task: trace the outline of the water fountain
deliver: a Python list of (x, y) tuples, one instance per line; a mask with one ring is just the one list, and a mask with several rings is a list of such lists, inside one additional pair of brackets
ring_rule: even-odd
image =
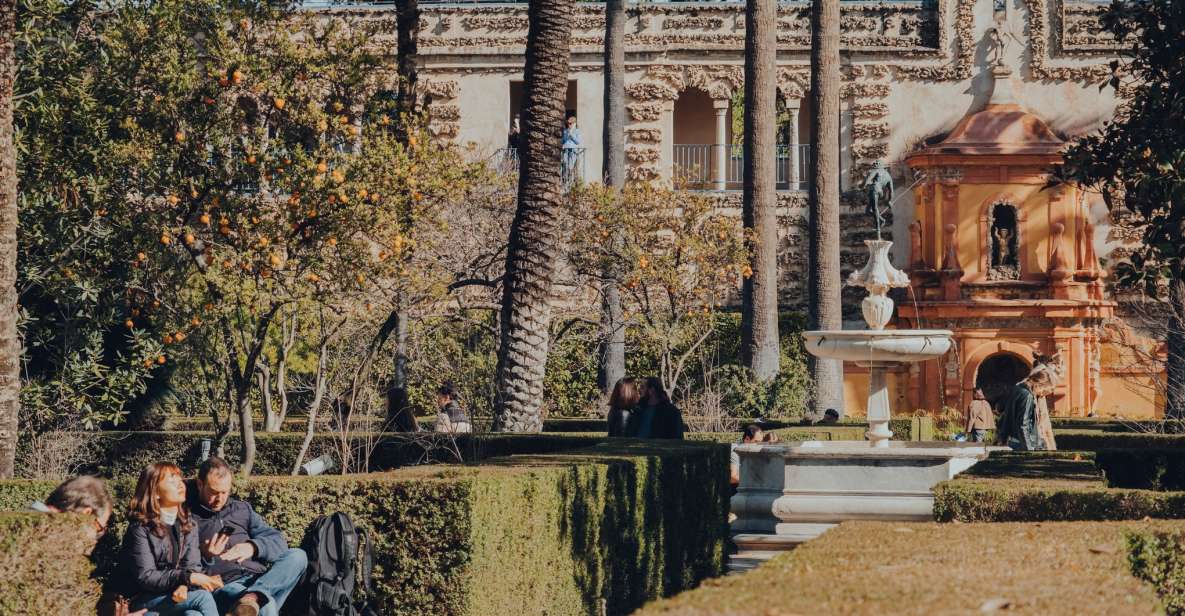
[(869, 369), (868, 423), (867, 441), (810, 441), (799, 443), (743, 445), (737, 449), (741, 457), (741, 482), (731, 507), (737, 518), (731, 527), (737, 533), (776, 533), (783, 541), (793, 543), (810, 539), (837, 523), (852, 519), (897, 520), (928, 520), (932, 518), (933, 486), (956, 475), (987, 456), (990, 447), (973, 443), (892, 441), (889, 425), (891, 410), (885, 370), (896, 365), (940, 358), (951, 349), (953, 332), (946, 330), (885, 330), (895, 306), (887, 294), (890, 289), (909, 286), (908, 276), (892, 266), (888, 254), (892, 242), (877, 239), (865, 241), (871, 256), (863, 269), (852, 273), (846, 284), (865, 288), (868, 292), (861, 305), (867, 329), (805, 332), (806, 349), (815, 356), (854, 362)]

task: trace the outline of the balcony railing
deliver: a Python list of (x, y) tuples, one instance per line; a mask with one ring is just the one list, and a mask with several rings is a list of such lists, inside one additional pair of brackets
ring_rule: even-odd
[[(673, 164), (676, 183), (689, 189), (702, 190), (739, 190), (743, 187), (744, 151), (743, 145), (723, 144), (675, 144), (673, 148)], [(793, 145), (777, 145), (775, 157), (776, 189), (784, 191), (798, 191), (807, 189), (807, 166), (809, 162), (810, 146), (806, 144)]]
[[(585, 177), (586, 148), (564, 148), (559, 159), (562, 180), (565, 185), (572, 185), (578, 181), (583, 182)], [(490, 161), (501, 173), (518, 175), (519, 168), (518, 149), (504, 148), (497, 151)]]

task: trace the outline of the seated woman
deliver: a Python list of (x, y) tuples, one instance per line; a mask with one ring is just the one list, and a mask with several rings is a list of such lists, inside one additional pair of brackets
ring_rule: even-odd
[(129, 510), (129, 525), (125, 534), (119, 562), (126, 595), (132, 597), (131, 610), (146, 609), (161, 616), (220, 616), (212, 592), (222, 586), (221, 580), (201, 573), (201, 559), (196, 528), (185, 508), (186, 490), (181, 471), (175, 464), (159, 462), (149, 465), (141, 474)]
[(446, 382), (437, 390), (437, 399), (439, 410), (434, 428), (435, 432), (456, 433), (472, 433), (472, 426), (468, 416), (459, 404), (459, 393), (456, 387), (450, 382)]

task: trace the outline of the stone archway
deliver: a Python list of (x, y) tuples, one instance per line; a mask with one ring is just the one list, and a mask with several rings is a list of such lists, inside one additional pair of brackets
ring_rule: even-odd
[(995, 408), (997, 399), (1012, 386), (1026, 378), (1031, 369), (1029, 363), (1021, 356), (1008, 352), (999, 352), (984, 359), (980, 364), (976, 372), (975, 381), (975, 387), (983, 390), (986, 398)]

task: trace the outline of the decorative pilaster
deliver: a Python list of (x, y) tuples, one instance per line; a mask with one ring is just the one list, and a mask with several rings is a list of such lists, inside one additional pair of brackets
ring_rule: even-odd
[(949, 222), (945, 227), (944, 241), (945, 251), (939, 275), (941, 280), (944, 301), (955, 301), (961, 299), (961, 280), (964, 273), (958, 258), (957, 234), (957, 226)]
[(1053, 290), (1054, 299), (1069, 299), (1069, 281), (1074, 273), (1065, 256), (1063, 248), (1065, 225), (1059, 222), (1052, 225), (1050, 240), (1052, 245), (1049, 258), (1048, 277)]

